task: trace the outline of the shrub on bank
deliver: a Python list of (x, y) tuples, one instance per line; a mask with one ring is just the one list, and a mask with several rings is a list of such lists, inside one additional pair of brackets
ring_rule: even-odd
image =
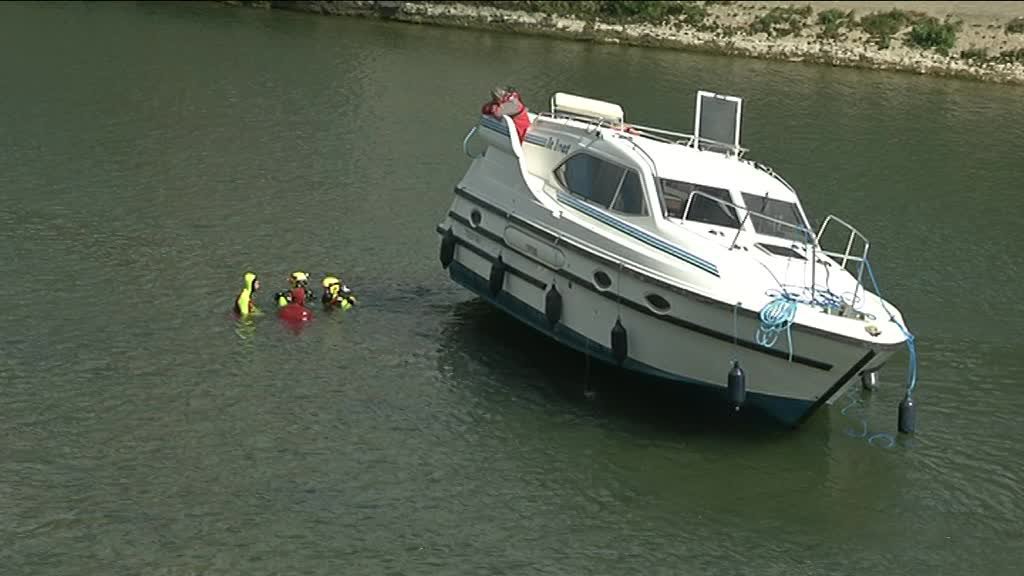
[(522, 0), (520, 1), (466, 1), (453, 3), (492, 7), (502, 9), (575, 17), (583, 19), (595, 18), (607, 21), (661, 23), (678, 16), (683, 22), (698, 27), (703, 24), (708, 13), (703, 3), (674, 1), (612, 0), (541, 1), (533, 0)]
[(852, 25), (855, 21), (853, 11), (844, 12), (838, 9), (829, 9), (818, 13), (817, 23), (822, 26), (823, 30), (819, 33), (819, 37), (829, 39), (838, 39), (842, 38), (844, 28)]
[(1005, 28), (1007, 33), (1024, 33), (1024, 17), (1017, 17), (1008, 23)]
[(988, 48), (977, 48), (973, 46), (971, 48), (961, 51), (960, 55), (962, 59), (970, 61), (984, 61), (988, 60)]
[(756, 17), (749, 27), (750, 33), (765, 33), (770, 37), (794, 35), (799, 33), (805, 26), (807, 18), (812, 14), (811, 6), (796, 7), (788, 6), (778, 6), (773, 8), (766, 13)]
[(949, 50), (955, 45), (957, 33), (962, 25), (962, 21), (946, 19), (940, 22), (936, 17), (926, 17), (915, 24), (910, 33), (909, 40), (911, 44), (924, 49), (933, 49), (942, 54), (948, 54)]
[(919, 21), (924, 15), (920, 13), (894, 9), (887, 12), (877, 12), (863, 16), (859, 22), (860, 27), (867, 33), (879, 48), (888, 48), (891, 42), (891, 38), (905, 28)]
[(970, 49), (962, 51), (960, 55), (962, 59), (970, 61), (976, 64), (1024, 64), (1024, 48), (1002, 50), (998, 55), (989, 56), (987, 49), (979, 49), (972, 46)]
[(1002, 51), (995, 59), (997, 62), (1004, 63), (1019, 63), (1024, 64), (1024, 48), (1019, 48), (1017, 49), (1011, 49)]

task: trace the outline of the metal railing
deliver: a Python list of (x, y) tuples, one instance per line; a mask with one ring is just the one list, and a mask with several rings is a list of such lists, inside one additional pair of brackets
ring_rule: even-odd
[(462, 144), (463, 150), (466, 156), (474, 160), (483, 156), (482, 153), (478, 155), (474, 155), (469, 152), (468, 145), (473, 136), (475, 135), (479, 127), (479, 124), (475, 124), (470, 130), (465, 137)]
[(565, 112), (553, 112), (544, 111), (537, 113), (537, 117), (548, 118), (555, 120), (568, 120), (580, 122), (586, 124), (585, 130), (590, 131), (605, 127), (614, 128), (617, 126), (606, 119), (574, 114)]
[(619, 124), (611, 122), (606, 119), (563, 112), (554, 112), (542, 111), (537, 114), (538, 117), (576, 121), (587, 124), (585, 130), (590, 131), (606, 127), (624, 131), (628, 128), (630, 132), (661, 142), (694, 148), (709, 149), (717, 149), (723, 153), (741, 158), (749, 149), (726, 143), (685, 133), (634, 124), (623, 123)]
[[(849, 233), (844, 252), (841, 254), (822, 250), (823, 254), (836, 258), (841, 258), (841, 266), (845, 269), (848, 262), (852, 261), (859, 262), (857, 269), (857, 283), (854, 294), (854, 302), (856, 302), (857, 293), (862, 286), (863, 274), (867, 259), (870, 242), (864, 235), (851, 225), (835, 215), (829, 214), (823, 222), (815, 239), (816, 243), (820, 245), (821, 240), (829, 224), (835, 222), (847, 229)], [(863, 243), (863, 251), (859, 257), (852, 254), (854, 243), (857, 238), (860, 238)]]
[[(803, 244), (808, 244), (817, 249), (817, 239), (811, 230), (805, 227), (793, 224), (749, 209), (738, 205), (730, 201), (720, 199), (700, 190), (694, 190), (690, 192), (681, 220), (687, 220), (695, 196), (703, 197), (722, 206), (734, 209), (738, 216), (741, 212), (745, 214), (730, 245), (730, 250), (735, 248), (736, 243), (747, 221), (751, 216), (762, 219), (798, 232), (801, 238), (805, 238)], [(808, 243), (807, 239), (815, 239)], [(794, 238), (785, 238), (790, 241)]]
[[(744, 231), (747, 222), (751, 217), (765, 220), (797, 232), (802, 240), (787, 237), (787, 240), (801, 242), (810, 253), (811, 277), (810, 289), (812, 301), (817, 289), (816, 280), (816, 272), (818, 260), (818, 254), (838, 260), (841, 267), (847, 271), (847, 264), (851, 262), (857, 263), (855, 287), (850, 304), (855, 305), (858, 301), (861, 290), (865, 290), (863, 283), (863, 273), (867, 263), (870, 241), (857, 229), (837, 216), (831, 214), (827, 216), (816, 234), (807, 228), (759, 213), (726, 200), (721, 199), (699, 190), (690, 191), (685, 208), (681, 216), (684, 222), (689, 220), (689, 214), (695, 196), (703, 197), (721, 206), (731, 208), (744, 216), (728, 249), (733, 250), (740, 236)], [(842, 226), (848, 233), (844, 250), (840, 252), (827, 250), (822, 247), (822, 239), (830, 224)], [(858, 239), (862, 242), (863, 248), (858, 255), (853, 252)]]
[[(850, 306), (855, 306), (863, 288), (863, 271), (865, 267), (870, 243), (864, 235), (851, 225), (835, 215), (828, 215), (816, 235), (806, 227), (793, 224), (746, 208), (729, 201), (718, 198), (699, 190), (690, 191), (687, 202), (681, 217), (684, 222), (689, 220), (689, 215), (695, 196), (703, 197), (721, 206), (733, 209), (737, 216), (742, 213), (743, 215), (729, 249), (733, 251), (740, 236), (745, 230), (747, 221), (753, 218), (759, 218), (785, 228), (795, 231), (802, 240), (795, 238), (785, 238), (788, 240), (802, 243), (805, 247), (805, 251), (810, 253), (809, 263), (811, 268), (810, 299), (815, 302), (817, 290), (816, 273), (819, 254), (839, 260), (844, 270), (849, 262), (859, 263), (856, 275), (856, 282)], [(843, 226), (849, 233), (844, 251), (840, 253), (822, 249), (821, 242), (825, 231), (831, 223)], [(863, 242), (863, 250), (858, 256), (852, 252), (857, 237)]]
[[(633, 124), (627, 125), (639, 134), (649, 138), (662, 141), (667, 143), (676, 144), (688, 147), (699, 147), (703, 145), (708, 147), (721, 149), (724, 153), (741, 157), (749, 150), (743, 147), (711, 139), (696, 136), (696, 135)], [(667, 139), (665, 136), (673, 137)]]

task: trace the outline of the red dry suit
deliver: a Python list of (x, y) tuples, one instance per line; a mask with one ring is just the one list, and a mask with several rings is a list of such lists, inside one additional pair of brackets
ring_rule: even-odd
[(305, 290), (301, 287), (291, 290), (292, 297), (292, 301), (287, 305), (279, 309), (278, 314), (279, 318), (291, 324), (300, 324), (312, 320), (312, 313), (304, 307), (305, 299)]
[(489, 115), (501, 120), (504, 115), (512, 117), (514, 123), (517, 131), (520, 142), (523, 142), (526, 132), (530, 125), (530, 121), (527, 109), (521, 100), (518, 92), (508, 92), (498, 101), (488, 101), (482, 108), (481, 113), (485, 115)]

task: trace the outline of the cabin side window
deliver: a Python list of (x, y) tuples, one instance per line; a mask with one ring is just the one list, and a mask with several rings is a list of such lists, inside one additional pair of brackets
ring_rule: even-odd
[(555, 170), (556, 175), (560, 182), (571, 194), (581, 197), (594, 204), (622, 213), (634, 215), (648, 215), (643, 189), (638, 172), (584, 153), (571, 157)]
[[(662, 192), (661, 196), (664, 213), (666, 217), (682, 219), (688, 202), (690, 202), (689, 211), (686, 215), (688, 220), (731, 228), (740, 228), (740, 221), (737, 212), (732, 206), (717, 201), (731, 202), (731, 197), (728, 190), (719, 188), (666, 179), (661, 179)], [(690, 197), (693, 191), (698, 191), (702, 194), (694, 194), (691, 202)]]

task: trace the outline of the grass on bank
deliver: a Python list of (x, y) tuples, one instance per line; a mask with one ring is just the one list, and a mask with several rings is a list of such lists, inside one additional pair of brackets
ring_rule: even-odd
[(1001, 51), (999, 54), (990, 56), (986, 48), (977, 48), (972, 46), (971, 48), (961, 51), (960, 56), (963, 59), (976, 64), (1024, 64), (1024, 48), (1010, 49)]
[(872, 13), (862, 17), (859, 22), (860, 28), (869, 35), (870, 39), (880, 48), (887, 48), (891, 46), (891, 38), (907, 27), (916, 23), (926, 16), (922, 13), (894, 9), (889, 11)]
[(847, 12), (837, 9), (829, 9), (818, 13), (817, 23), (822, 26), (822, 30), (819, 34), (819, 38), (836, 40), (844, 38), (846, 29), (852, 27), (856, 21), (852, 10)]
[(926, 50), (933, 50), (946, 55), (955, 46), (957, 35), (962, 27), (962, 21), (948, 18), (941, 21), (934, 17), (919, 12), (896, 9), (868, 14), (855, 21), (852, 11), (845, 13), (840, 10), (832, 9), (819, 13), (818, 22), (823, 28), (820, 36), (824, 38), (839, 38), (845, 29), (857, 26), (866, 33), (876, 46), (883, 49), (890, 47), (893, 37), (910, 28), (905, 42), (909, 45)]
[(971, 48), (961, 51), (960, 56), (962, 59), (970, 61), (982, 62), (988, 60), (988, 48), (979, 48), (972, 46)]
[(909, 42), (913, 45), (925, 49), (932, 49), (946, 56), (956, 43), (957, 32), (962, 28), (962, 21), (948, 19), (941, 21), (934, 17), (928, 17), (918, 21), (913, 27), (909, 36)]
[[(883, 49), (891, 46), (892, 39), (902, 35), (906, 45), (947, 55), (955, 46), (963, 22), (950, 19), (940, 20), (920, 12), (895, 9), (867, 14), (857, 19), (852, 10), (831, 9), (822, 11), (813, 19), (814, 11), (809, 5), (799, 6), (775, 6), (754, 18), (745, 31), (750, 34), (764, 34), (770, 37), (798, 36), (806, 27), (816, 24), (819, 28), (818, 39), (837, 40), (845, 38), (847, 33), (859, 29), (867, 35), (870, 42)], [(726, 3), (718, 1), (571, 0), (553, 1), (528, 0), (508, 1), (470, 1), (451, 1), (450, 3), (492, 7), (502, 9), (619, 23), (641, 23), (686, 25), (702, 31), (716, 31), (725, 36), (744, 30), (720, 26), (709, 13), (708, 6)], [(974, 62), (1024, 62), (1022, 50), (1008, 50), (991, 57), (986, 50), (971, 48), (961, 52), (959, 57)], [(1005, 25), (1007, 33), (1024, 33), (1024, 16)]]
[(703, 2), (697, 2), (625, 0), (588, 0), (560, 1), (514, 0), (512, 1), (463, 1), (450, 3), (492, 7), (494, 8), (581, 18), (598, 18), (604, 21), (638, 23), (642, 22), (659, 24), (678, 17), (685, 23), (697, 27), (701, 26), (709, 14)]
[(763, 33), (770, 37), (786, 36), (799, 34), (806, 24), (807, 18), (812, 14), (812, 8), (807, 5), (802, 7), (786, 6), (779, 6), (771, 8), (767, 13), (757, 16), (749, 26), (750, 32), (754, 34)]

